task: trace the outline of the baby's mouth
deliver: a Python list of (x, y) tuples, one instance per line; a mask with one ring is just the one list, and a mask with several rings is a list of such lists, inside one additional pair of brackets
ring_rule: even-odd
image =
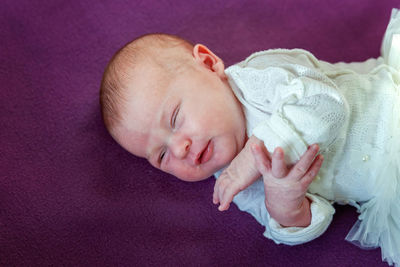
[(210, 160), (211, 156), (212, 156), (213, 148), (213, 144), (210, 139), (210, 141), (207, 144), (203, 150), (200, 154), (197, 160), (197, 161), (199, 164), (203, 164)]

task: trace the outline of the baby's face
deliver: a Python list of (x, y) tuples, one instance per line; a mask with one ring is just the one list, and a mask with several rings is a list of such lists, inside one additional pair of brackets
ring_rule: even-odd
[(127, 150), (134, 154), (145, 158), (155, 167), (186, 181), (197, 181), (205, 179), (229, 163), (240, 151), (243, 147), (245, 142), (245, 122), (242, 110), (227, 82), (225, 76), (199, 65), (193, 70), (186, 70), (165, 84), (157, 78), (157, 72), (149, 68), (140, 73), (140, 77), (135, 82), (134, 96), (128, 96), (128, 104), (122, 125), (118, 129), (115, 139)]

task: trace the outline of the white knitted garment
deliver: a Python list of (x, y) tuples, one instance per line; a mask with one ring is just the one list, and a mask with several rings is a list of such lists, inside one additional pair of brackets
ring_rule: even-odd
[[(313, 201), (311, 205), (312, 217), (311, 225), (307, 227), (282, 227), (269, 216), (264, 204), (264, 191), (261, 179), (238, 194), (234, 199), (239, 208), (252, 214), (258, 222), (267, 227), (264, 235), (277, 243), (298, 244), (314, 239), (323, 233), (331, 222), (334, 211), (331, 203), (348, 204), (357, 207), (360, 213), (360, 219), (346, 239), (363, 247), (382, 247), (382, 258), (390, 263), (400, 264), (400, 172), (399, 167), (400, 163), (400, 75), (398, 69), (400, 60), (399, 50), (400, 15), (395, 9), (383, 43), (383, 58), (371, 59), (362, 63), (343, 63), (331, 64), (318, 60), (309, 52), (299, 49), (289, 50), (279, 49), (255, 53), (242, 62), (230, 67), (226, 71), (232, 89), (243, 106), (247, 123), (247, 136), (253, 135), (263, 140), (268, 150), (272, 151), (279, 146), (284, 149), (287, 163), (295, 163), (311, 144), (318, 143), (325, 160), (318, 177), (310, 186), (308, 197)], [(374, 220), (378, 215), (382, 220)], [(220, 171), (214, 176), (219, 177)]]

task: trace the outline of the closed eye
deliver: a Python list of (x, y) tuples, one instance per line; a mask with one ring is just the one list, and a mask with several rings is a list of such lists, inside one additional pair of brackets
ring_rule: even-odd
[(171, 120), (170, 124), (172, 128), (175, 128), (176, 120), (178, 114), (180, 109), (180, 108), (179, 104), (175, 109), (171, 118)]
[(161, 164), (164, 157), (166, 153), (167, 152), (163, 149), (160, 154), (158, 159), (158, 163)]

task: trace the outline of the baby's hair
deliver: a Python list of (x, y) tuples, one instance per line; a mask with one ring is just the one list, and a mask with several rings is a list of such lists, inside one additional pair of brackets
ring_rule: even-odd
[(144, 62), (149, 62), (155, 67), (161, 69), (165, 77), (177, 72), (184, 66), (193, 48), (191, 43), (177, 36), (168, 34), (157, 33), (155, 34), (148, 34), (141, 36), (126, 44), (115, 53), (109, 62), (104, 72), (100, 88), (100, 106), (104, 123), (109, 132), (113, 135), (113, 131), (122, 118), (122, 111), (126, 100), (126, 90), (132, 89), (127, 87), (127, 81), (134, 81), (134, 70)]

